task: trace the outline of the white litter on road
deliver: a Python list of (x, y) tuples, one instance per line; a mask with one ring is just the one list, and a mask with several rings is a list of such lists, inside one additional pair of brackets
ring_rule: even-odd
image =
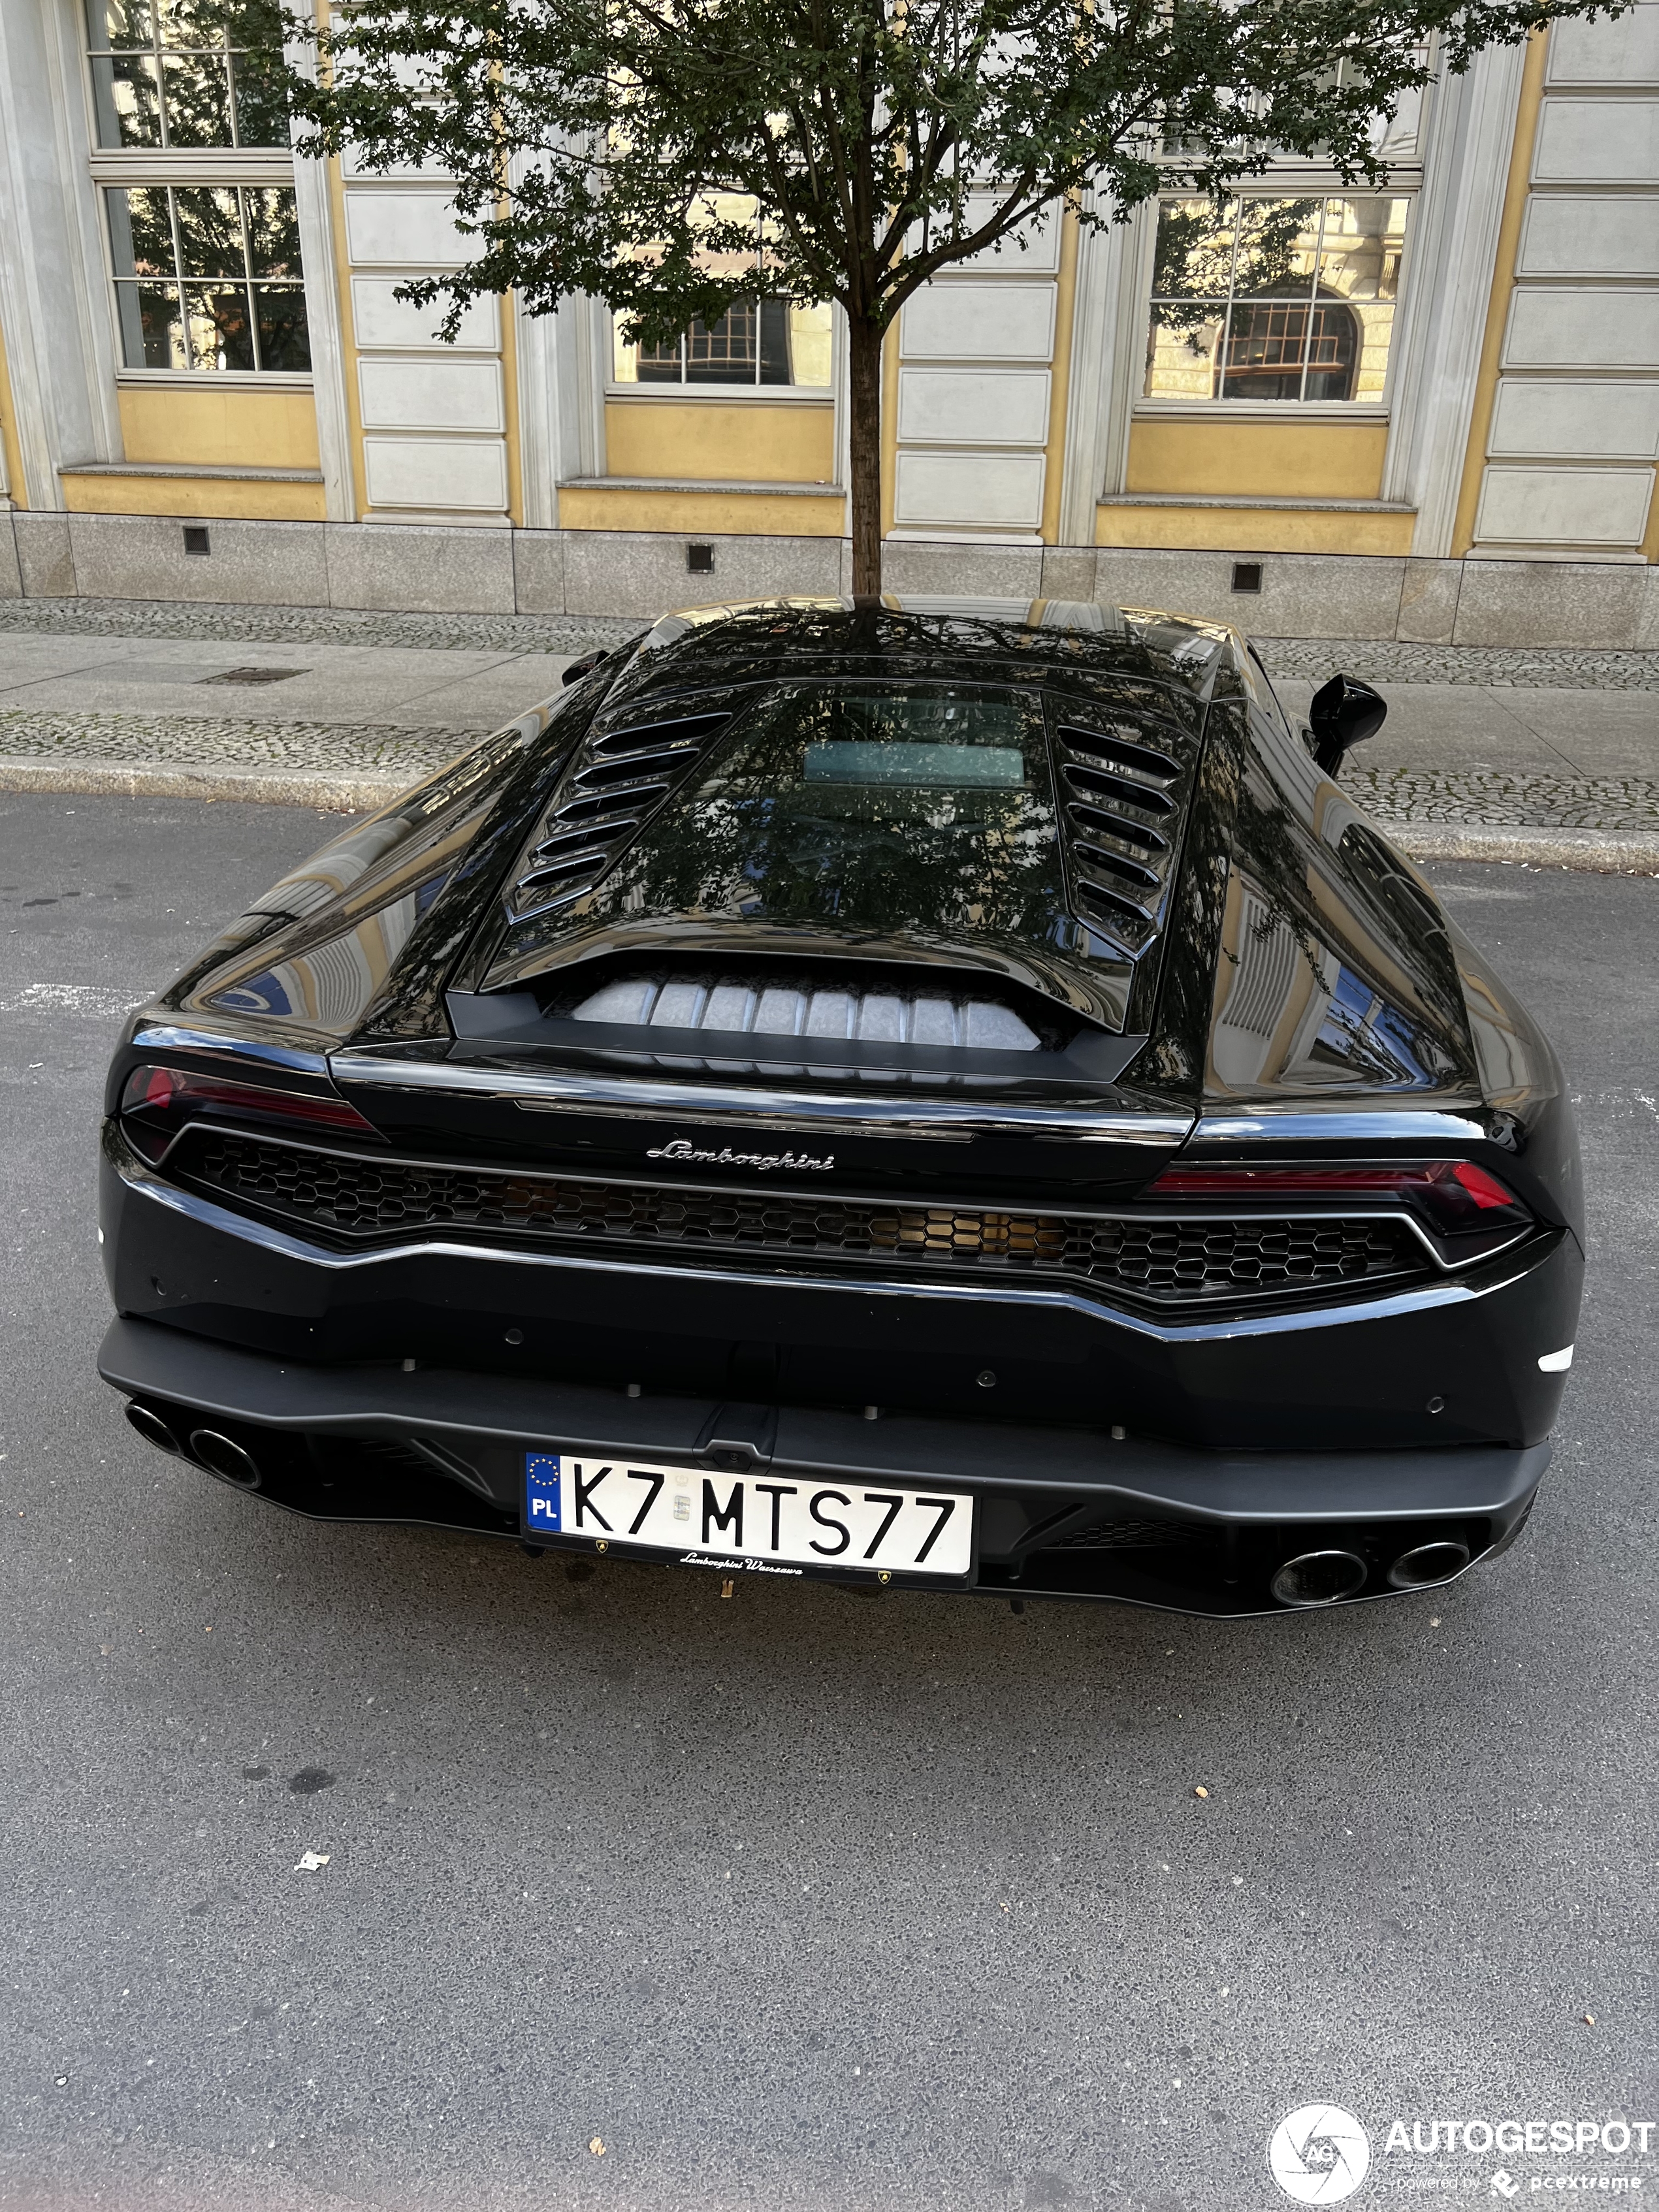
[(307, 1849), (293, 1871), (316, 1871), (330, 1863), (330, 1855), (319, 1854)]
[(154, 994), (125, 987), (115, 987), (96, 984), (36, 983), (0, 999), (0, 1012), (38, 1011), (74, 1014), (105, 1020), (118, 1020), (144, 1002)]

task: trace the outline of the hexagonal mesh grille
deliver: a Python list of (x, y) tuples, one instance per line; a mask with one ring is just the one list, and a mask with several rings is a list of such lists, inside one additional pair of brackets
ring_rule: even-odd
[(1054, 1538), (1039, 1548), (1053, 1550), (1083, 1550), (1205, 1546), (1219, 1540), (1215, 1532), (1200, 1524), (1155, 1519), (1108, 1521)]
[(950, 1273), (1073, 1278), (1162, 1304), (1277, 1295), (1428, 1273), (1419, 1244), (1402, 1223), (1327, 1216), (1311, 1219), (1168, 1220), (897, 1203), (778, 1190), (766, 1193), (609, 1182), (553, 1174), (526, 1174), (322, 1152), (240, 1133), (201, 1128), (188, 1140), (173, 1172), (241, 1207), (273, 1214), (354, 1241), (390, 1243), (419, 1233), (617, 1245), (642, 1250), (762, 1255)]

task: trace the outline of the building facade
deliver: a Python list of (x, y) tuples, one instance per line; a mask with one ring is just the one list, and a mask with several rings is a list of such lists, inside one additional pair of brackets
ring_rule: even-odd
[[(915, 297), (890, 337), (884, 386), (889, 589), (1101, 599), (1230, 617), (1265, 635), (1394, 638), (1437, 644), (1659, 646), (1659, 0), (1613, 21), (1562, 23), (1522, 48), (1492, 51), (1388, 125), (1389, 191), (1358, 191), (1309, 161), (1285, 162), (1224, 210), (1176, 193), (1101, 231), (1060, 213)], [(597, 301), (532, 319), (509, 299), (472, 307), (453, 344), (396, 295), (400, 283), (465, 258), (443, 179), (295, 160), (279, 99), (230, 33), (180, 0), (0, 0), (0, 593), (639, 616), (702, 599), (842, 589), (848, 566), (844, 362), (833, 316), (763, 295), (764, 226), (756, 211), (756, 297), (672, 347), (623, 347)]]

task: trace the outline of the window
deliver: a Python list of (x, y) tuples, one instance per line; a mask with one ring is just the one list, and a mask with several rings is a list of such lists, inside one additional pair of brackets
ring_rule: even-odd
[(1383, 395), (1410, 199), (1398, 196), (1351, 198), (1249, 196), (1218, 208), (1211, 199), (1171, 198), (1159, 206), (1144, 389), (1146, 398), (1231, 402), (1381, 404)]
[(247, 46), (255, 18), (252, 8), (235, 0), (88, 0), (89, 49), (97, 143), (100, 149), (271, 148), (289, 145), (289, 121), (279, 84)]
[(268, 374), (309, 373), (310, 352), (286, 112), (277, 82), (249, 50), (255, 25), (270, 29), (264, 0), (88, 0), (91, 89), (97, 146), (93, 165), (101, 192), (119, 356), (125, 372)]
[(1064, 893), (1054, 832), (1054, 801), (1041, 711), (1030, 692), (921, 684), (899, 691), (832, 686), (783, 688), (760, 702), (674, 812), (647, 827), (601, 894), (602, 903), (626, 909), (631, 921), (666, 912), (726, 914), (778, 926), (819, 921), (873, 933), (943, 928), (1042, 941), (1053, 929)]
[(754, 244), (729, 251), (710, 251), (706, 258), (720, 274), (755, 274), (756, 294), (740, 300), (712, 327), (696, 321), (680, 337), (665, 343), (624, 343), (618, 331), (615, 340), (614, 377), (617, 384), (635, 386), (791, 387), (828, 390), (831, 381), (831, 320), (828, 307), (799, 303), (765, 292), (767, 227), (752, 197), (713, 195), (709, 216), (731, 234), (734, 228), (750, 230)]
[(307, 371), (310, 362), (294, 191), (289, 187), (170, 186), (110, 187), (104, 191), (123, 362), (127, 368), (197, 371)]

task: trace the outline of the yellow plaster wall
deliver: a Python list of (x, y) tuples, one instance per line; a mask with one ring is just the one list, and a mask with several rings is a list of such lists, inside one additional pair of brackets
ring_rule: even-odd
[[(834, 478), (834, 411), (827, 404), (721, 403), (714, 401), (664, 402), (612, 400), (605, 407), (607, 473), (614, 477), (828, 483)], [(562, 520), (572, 495), (561, 495)]]
[(1052, 368), (1050, 409), (1041, 533), (1044, 544), (1058, 544), (1060, 532), (1060, 514), (1074, 328), (1079, 236), (1073, 204), (1067, 201), (1061, 211), (1061, 236), (1056, 301), (1056, 341)]
[(70, 512), (141, 514), (210, 519), (323, 520), (325, 517), (325, 491), (322, 483), (219, 477), (107, 476), (79, 472), (62, 477), (64, 502)]
[(1387, 422), (1352, 422), (1326, 419), (1280, 422), (1178, 417), (1137, 420), (1132, 426), (1125, 490), (1128, 493), (1286, 498), (1378, 499), (1388, 431)]
[(809, 497), (720, 492), (687, 492), (620, 488), (566, 488), (560, 491), (560, 525), (565, 529), (663, 532), (680, 535), (841, 536), (844, 503), (839, 497)]
[(505, 438), (507, 489), (507, 497), (508, 519), (516, 528), (524, 526), (525, 511), (523, 447), (519, 403), (519, 378), (517, 342), (518, 310), (514, 294), (503, 295), (498, 302), (501, 335), (501, 366), (505, 404)]
[(23, 484), (21, 447), (16, 435), (12, 392), (5, 351), (3, 333), (0, 331), (0, 450), (3, 454), (6, 486), (14, 506), (27, 507), (27, 495)]
[(1136, 507), (1116, 503), (1102, 505), (1097, 510), (1097, 544), (1102, 546), (1227, 551), (1398, 555), (1409, 552), (1415, 516), (1410, 512), (1376, 513), (1238, 507)]
[(309, 389), (255, 390), (246, 387), (216, 388), (204, 377), (198, 384), (120, 387), (118, 394), (126, 461), (182, 465), (313, 468), (319, 466), (314, 402)]
[[(371, 511), (368, 496), (359, 378), (360, 356), (356, 345), (355, 309), (350, 288), (350, 267), (346, 253), (346, 218), (344, 184), (337, 157), (329, 156), (326, 167), (330, 200), (336, 286), (351, 474), (351, 511), (348, 519), (356, 520)], [(319, 22), (325, 20), (327, 9), (324, 0), (318, 0)]]

